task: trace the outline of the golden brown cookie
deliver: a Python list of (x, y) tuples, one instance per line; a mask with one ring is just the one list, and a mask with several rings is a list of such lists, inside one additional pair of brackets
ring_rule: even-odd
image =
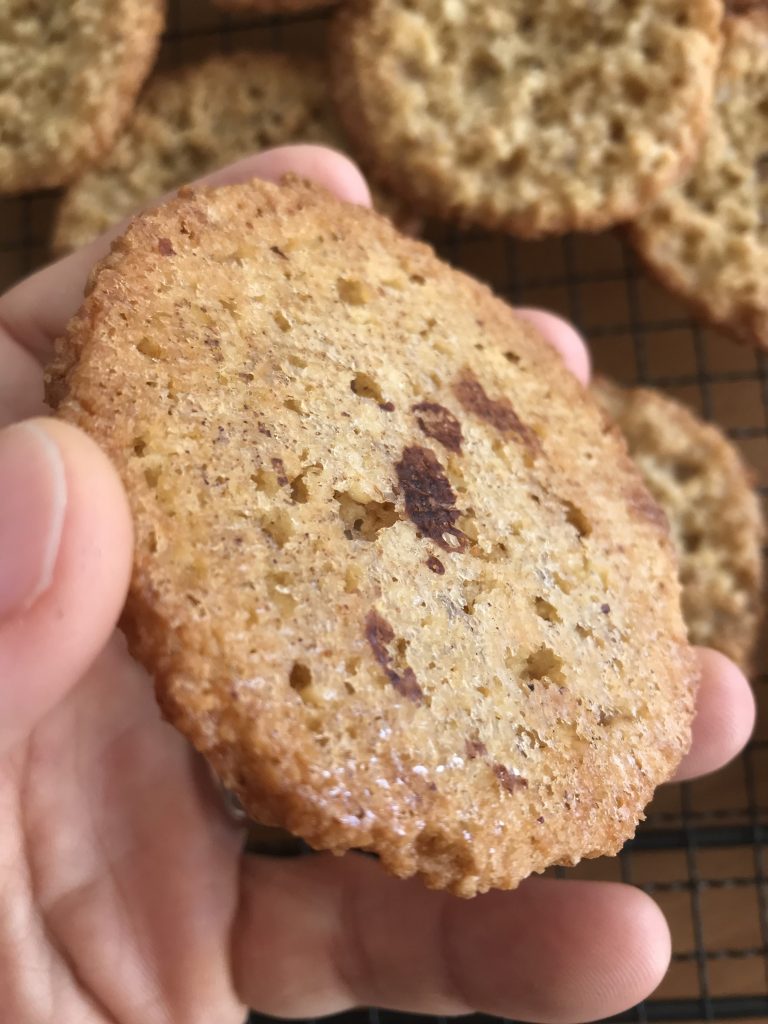
[(708, 122), (720, 39), (721, 0), (598, 0), (408, 0), (354, 0), (336, 13), (331, 51), (335, 90), (344, 124), (377, 175), (420, 209), (525, 236), (600, 229), (634, 216), (682, 174), (694, 158)]
[(124, 625), (134, 653), (154, 674), (163, 711), (206, 757), (256, 820), (283, 827), (321, 849), (375, 851), (389, 870), (467, 895), (493, 887), (509, 887), (547, 866), (616, 851), (632, 832), (656, 785), (671, 776), (689, 742), (696, 668), (680, 612), (676, 562), (663, 515), (646, 490), (621, 438), (546, 343), (486, 288), (438, 260), (430, 248), (400, 236), (385, 219), (296, 181), (281, 187), (255, 182), (214, 191), (192, 191), (135, 221), (93, 275), (87, 299), (60, 344), (48, 377), (48, 396), (63, 417), (87, 430), (112, 457), (128, 490), (136, 528), (135, 565)]
[[(326, 66), (319, 60), (261, 51), (212, 56), (200, 63), (157, 75), (148, 87), (124, 133), (109, 156), (72, 185), (61, 202), (52, 244), (58, 253), (77, 248), (156, 198), (202, 175), (253, 152), (292, 142), (314, 142), (343, 150), (345, 144), (328, 97)], [(379, 209), (401, 222), (412, 221), (402, 203), (380, 192), (374, 195)]]
[(0, 193), (10, 193), (57, 187), (66, 183), (107, 152), (117, 135), (154, 60), (163, 23), (163, 0), (11, 0), (0, 7)]
[(741, 341), (768, 349), (768, 12), (756, 10), (742, 17), (726, 19), (723, 58), (717, 80), (715, 114), (701, 155), (689, 180), (667, 192), (654, 206), (634, 223), (631, 235), (638, 250), (651, 269), (665, 284), (688, 300), (713, 323), (727, 329)]
[(623, 389), (601, 378), (593, 386), (595, 395), (626, 436), (631, 454), (641, 471), (649, 489), (667, 515), (680, 563), (680, 574), (683, 587), (682, 606), (691, 642), (720, 650), (746, 669), (750, 667), (762, 613), (762, 546), (765, 531), (759, 502), (738, 451), (715, 426), (705, 423), (678, 402), (653, 389)]

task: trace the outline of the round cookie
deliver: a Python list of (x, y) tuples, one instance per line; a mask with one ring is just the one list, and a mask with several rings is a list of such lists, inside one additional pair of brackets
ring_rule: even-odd
[(667, 515), (680, 563), (683, 614), (693, 643), (718, 649), (746, 669), (750, 667), (761, 619), (763, 522), (759, 501), (738, 451), (717, 428), (700, 420), (681, 404), (652, 389), (624, 389), (601, 378), (592, 385), (595, 396), (625, 434), (631, 455), (642, 472), (649, 490)]
[(671, 775), (689, 743), (696, 667), (680, 612), (677, 568), (664, 517), (646, 490), (618, 431), (606, 431), (603, 414), (544, 341), (486, 288), (438, 260), (429, 248), (399, 235), (383, 217), (291, 180), (281, 187), (258, 182), (211, 191), (184, 190), (176, 200), (136, 219), (92, 277), (88, 297), (60, 344), (48, 377), (48, 397), (64, 418), (80, 425), (110, 454), (126, 485), (136, 526), (135, 563), (124, 625), (134, 653), (154, 673), (164, 714), (192, 741), (256, 820), (287, 829), (319, 849), (375, 851), (389, 870), (467, 896), (492, 887), (512, 887), (533, 871), (617, 850), (632, 832), (656, 785)]
[(632, 217), (680, 177), (695, 156), (708, 121), (720, 38), (721, 0), (645, 0), (641, 3), (546, 0), (361, 0), (342, 7), (335, 17), (331, 51), (335, 92), (344, 124), (378, 176), (420, 209), (524, 236), (600, 229)]
[(0, 11), (0, 193), (24, 192), (63, 185), (108, 151), (120, 129), (153, 62), (163, 26), (163, 0), (41, 0), (11, 0)]
[(689, 180), (670, 190), (633, 224), (631, 235), (639, 253), (662, 282), (688, 300), (712, 323), (727, 329), (739, 340), (768, 350), (768, 132), (768, 11), (754, 11), (742, 17), (726, 19), (723, 57), (717, 80), (715, 114), (701, 155)]
[[(213, 56), (200, 63), (157, 75), (150, 83), (125, 131), (108, 157), (72, 185), (61, 202), (53, 237), (53, 248), (60, 253), (77, 248), (153, 200), (199, 176), (253, 152), (296, 141), (312, 142), (344, 149), (344, 140), (328, 97), (327, 74), (323, 61), (268, 52), (242, 52)], [(416, 226), (399, 201), (379, 191), (374, 196), (378, 208), (400, 223)]]

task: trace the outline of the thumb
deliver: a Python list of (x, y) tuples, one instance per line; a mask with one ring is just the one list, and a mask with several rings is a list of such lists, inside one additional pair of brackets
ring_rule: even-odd
[(125, 598), (130, 569), (132, 538), (130, 515), (119, 478), (104, 454), (80, 430), (55, 420), (33, 418), (0, 431), (0, 754), (24, 739), (39, 720), (67, 694), (109, 638)]

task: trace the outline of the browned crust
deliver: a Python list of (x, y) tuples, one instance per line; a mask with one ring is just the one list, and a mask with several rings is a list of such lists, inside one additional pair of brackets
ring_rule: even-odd
[(690, 110), (686, 125), (691, 131), (689, 144), (679, 145), (678, 164), (666, 173), (638, 180), (634, 197), (623, 203), (604, 204), (589, 216), (579, 216), (574, 213), (547, 217), (536, 206), (523, 211), (500, 211), (492, 201), (462, 206), (439, 169), (421, 160), (417, 171), (397, 153), (387, 152), (381, 145), (381, 134), (364, 101), (360, 84), (371, 74), (370, 65), (376, 58), (367, 48), (366, 25), (373, 5), (382, 0), (348, 0), (331, 19), (329, 50), (333, 93), (344, 128), (365, 160), (365, 165), (373, 179), (394, 192), (424, 215), (454, 221), (460, 225), (472, 225), (491, 230), (503, 230), (522, 238), (533, 239), (575, 231), (598, 232), (633, 219), (672, 185), (686, 176), (695, 161), (710, 118), (712, 102), (712, 88), (719, 47), (722, 9), (720, 0), (711, 0), (706, 29), (714, 42), (710, 66), (698, 68), (703, 82), (697, 105)]
[(109, 150), (133, 107), (138, 93), (155, 62), (165, 21), (166, 0), (116, 0), (111, 4), (114, 18), (121, 26), (121, 41), (125, 48), (121, 61), (109, 65), (108, 80), (103, 91), (104, 103), (100, 108), (83, 114), (80, 123), (72, 122), (67, 137), (70, 154), (66, 158), (61, 148), (51, 153), (42, 142), (38, 160), (21, 162), (8, 168), (8, 173), (0, 178), (0, 193), (11, 193), (59, 187), (66, 184), (98, 160)]
[[(403, 877), (418, 873), (430, 884), (467, 896), (491, 887), (514, 887), (523, 877), (554, 862), (573, 863), (581, 857), (616, 852), (633, 830), (655, 787), (671, 775), (689, 743), (697, 666), (683, 638), (671, 548), (664, 525), (632, 505), (649, 499), (617, 433), (603, 433), (598, 411), (544, 343), (484, 287), (438, 262), (429, 248), (397, 236), (390, 226), (370, 212), (335, 202), (316, 189), (295, 183), (280, 188), (255, 182), (214, 192), (188, 190), (159, 210), (139, 217), (93, 274), (85, 303), (71, 323), (47, 375), (47, 395), (61, 415), (91, 432), (125, 473), (141, 409), (116, 418), (107, 408), (121, 393), (107, 381), (111, 372), (124, 373), (98, 346), (113, 334), (109, 325), (127, 301), (120, 334), (130, 359), (134, 341), (132, 315), (141, 336), (148, 281), (152, 295), (175, 260), (199, 251), (204, 264), (208, 233), (233, 244), (231, 229), (219, 237), (215, 224), (260, 221), (259, 236), (316, 218), (318, 229), (333, 235), (333, 253), (393, 252), (411, 277), (420, 315), (430, 281), (443, 283), (459, 309), (472, 309), (472, 323), (491, 347), (489, 356), (500, 375), (513, 372), (500, 353), (512, 349), (537, 372), (551, 397), (550, 417), (555, 407), (573, 412), (573, 427), (603, 448), (611, 472), (591, 461), (602, 493), (588, 493), (571, 473), (577, 447), (544, 437), (539, 458), (577, 501), (581, 494), (596, 516), (606, 502), (620, 511), (632, 535), (633, 573), (625, 577), (641, 602), (649, 599), (633, 578), (644, 571), (643, 552), (654, 562), (653, 630), (660, 653), (642, 636), (649, 663), (643, 685), (670, 687), (658, 709), (648, 708), (632, 727), (606, 706), (590, 729), (615, 721), (612, 743), (625, 750), (621, 729), (631, 729), (633, 758), (607, 772), (597, 740), (570, 762), (566, 750), (552, 749), (552, 782), (561, 796), (546, 809), (546, 828), (540, 824), (543, 780), (523, 772), (487, 736), (468, 735), (459, 752), (471, 762), (466, 783), (476, 794), (472, 821), (462, 830), (455, 818), (456, 791), (441, 792), (415, 771), (402, 801), (390, 795), (405, 769), (416, 737), (424, 738), (418, 754), (428, 759), (429, 715), (419, 696), (426, 684), (397, 643), (395, 626), (380, 607), (385, 595), (349, 599), (376, 642), (367, 646), (366, 669), (384, 678), (387, 700), (398, 701), (392, 736), (378, 751), (383, 762), (374, 769), (368, 763), (369, 746), (361, 745), (348, 786), (371, 788), (345, 794), (320, 783), (302, 701), (285, 688), (278, 698), (260, 690), (256, 714), (251, 689), (239, 692), (229, 677), (220, 637), (191, 613), (185, 594), (165, 588), (146, 538), (153, 521), (135, 504), (138, 547), (124, 625), (133, 652), (155, 674), (158, 698), (167, 717), (204, 753), (222, 780), (258, 820), (287, 828), (318, 848), (341, 852), (353, 846), (375, 850), (388, 870)], [(557, 513), (570, 550), (580, 550), (578, 518), (570, 498), (541, 495)], [(461, 555), (456, 551), (439, 555), (443, 573), (409, 562), (422, 587), (446, 586)], [(529, 448), (481, 419), (478, 426), (466, 421), (465, 451), (470, 434), (486, 430), (522, 467)], [(566, 689), (546, 682), (548, 715), (583, 714)], [(559, 669), (543, 648), (529, 659), (533, 681)], [(622, 599), (617, 591), (615, 604), (594, 610), (595, 622), (620, 621)], [(259, 632), (258, 657), (267, 657), (281, 643), (274, 632)], [(626, 549), (604, 537), (603, 555), (624, 568)], [(411, 523), (401, 537), (427, 555), (431, 541), (417, 538)], [(254, 444), (273, 436), (269, 425), (247, 424)], [(264, 257), (282, 280), (284, 266), (267, 247)], [(313, 256), (313, 273), (325, 274), (328, 263)], [(390, 782), (388, 790), (376, 787), (374, 771)], [(396, 413), (377, 410), (390, 428)], [(365, 736), (368, 722), (361, 716), (354, 724)], [(479, 372), (476, 356), (460, 353)], [(410, 401), (404, 414), (413, 429)], [(441, 400), (453, 404), (448, 387)], [(131, 486), (128, 497), (141, 501)], [(487, 394), (498, 393), (488, 380)]]

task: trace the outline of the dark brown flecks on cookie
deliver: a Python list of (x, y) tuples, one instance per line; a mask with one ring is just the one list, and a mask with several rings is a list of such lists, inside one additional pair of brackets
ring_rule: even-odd
[(411, 668), (406, 665), (399, 671), (394, 668), (394, 656), (389, 649), (395, 639), (395, 635), (391, 624), (373, 609), (367, 616), (365, 622), (365, 633), (374, 655), (384, 671), (387, 677), (397, 691), (409, 699), (418, 703), (423, 700), (424, 695)]
[(427, 436), (437, 441), (445, 448), (458, 454), (461, 452), (462, 436), (461, 425), (457, 418), (446, 408), (438, 403), (430, 402), (422, 402), (413, 406), (418, 425)]
[(468, 544), (468, 538), (454, 525), (461, 514), (455, 506), (456, 496), (441, 464), (433, 452), (415, 444), (406, 448), (396, 466), (397, 478), (403, 492), (406, 512), (422, 536), (430, 538), (446, 551), (462, 550)]
[(540, 446), (535, 433), (522, 422), (506, 398), (493, 399), (488, 396), (480, 383), (469, 371), (465, 371), (454, 386), (454, 391), (461, 405), (468, 411), (490, 423), (501, 433), (513, 433), (524, 443), (534, 451), (538, 451)]

